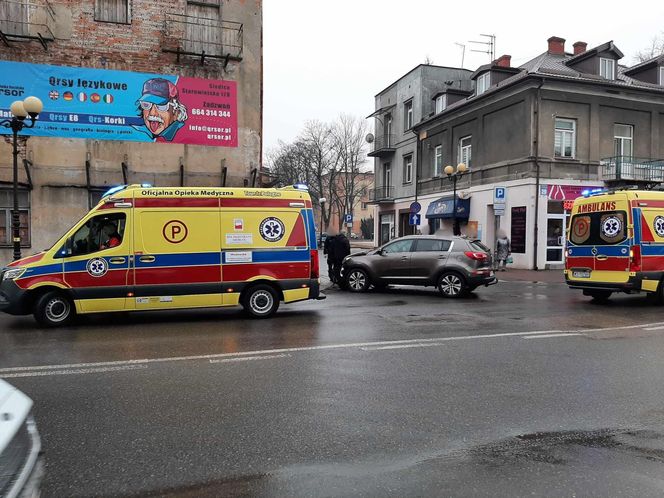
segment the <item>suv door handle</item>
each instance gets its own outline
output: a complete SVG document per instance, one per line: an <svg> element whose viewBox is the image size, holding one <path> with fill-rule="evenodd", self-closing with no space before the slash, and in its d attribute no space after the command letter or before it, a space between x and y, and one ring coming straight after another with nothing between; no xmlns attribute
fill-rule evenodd
<svg viewBox="0 0 664 498"><path fill-rule="evenodd" d="M402 256L401 259L404 260L404 261L408 259L408 256Z"/></svg>
<svg viewBox="0 0 664 498"><path fill-rule="evenodd" d="M438 259L442 259L441 260L446 258L446 255L440 255L436 258Z"/></svg>
<svg viewBox="0 0 664 498"><path fill-rule="evenodd" d="M109 259L109 262L112 264L121 264L125 262L127 260L123 257L113 257Z"/></svg>
<svg viewBox="0 0 664 498"><path fill-rule="evenodd" d="M139 259L140 262L149 263L154 262L156 258L153 256L141 256Z"/></svg>

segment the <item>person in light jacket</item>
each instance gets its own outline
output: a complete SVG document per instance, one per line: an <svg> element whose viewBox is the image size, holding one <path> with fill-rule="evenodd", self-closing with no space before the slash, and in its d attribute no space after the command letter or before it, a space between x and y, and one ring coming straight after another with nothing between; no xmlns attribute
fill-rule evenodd
<svg viewBox="0 0 664 498"><path fill-rule="evenodd" d="M504 232L500 232L498 238L496 242L496 254L495 258L496 270L506 271L507 258L511 255L511 247L510 240Z"/></svg>

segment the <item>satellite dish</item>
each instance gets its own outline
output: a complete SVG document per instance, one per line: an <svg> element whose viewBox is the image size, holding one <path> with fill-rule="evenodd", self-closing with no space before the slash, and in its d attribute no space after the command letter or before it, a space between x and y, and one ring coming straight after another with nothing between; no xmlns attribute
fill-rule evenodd
<svg viewBox="0 0 664 498"><path fill-rule="evenodd" d="M368 133L365 138L366 142L369 143L373 143L375 138L373 134L372 133Z"/></svg>

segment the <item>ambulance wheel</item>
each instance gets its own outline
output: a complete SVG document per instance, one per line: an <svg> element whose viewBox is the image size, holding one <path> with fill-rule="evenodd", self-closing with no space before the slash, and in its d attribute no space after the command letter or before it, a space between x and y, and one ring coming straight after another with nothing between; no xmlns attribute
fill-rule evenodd
<svg viewBox="0 0 664 498"><path fill-rule="evenodd" d="M247 313L254 318L266 318L271 316L277 311L280 302L277 293L271 286L264 284L259 284L249 288L244 294L241 303Z"/></svg>
<svg viewBox="0 0 664 498"><path fill-rule="evenodd" d="M598 303L607 303L612 293L611 291L607 291L599 290L597 291L592 291L587 294L591 297L593 302Z"/></svg>
<svg viewBox="0 0 664 498"><path fill-rule="evenodd" d="M66 325L75 317L75 309L71 300L63 292L57 291L49 291L38 298L34 305L33 314L37 322L43 327L51 328Z"/></svg>

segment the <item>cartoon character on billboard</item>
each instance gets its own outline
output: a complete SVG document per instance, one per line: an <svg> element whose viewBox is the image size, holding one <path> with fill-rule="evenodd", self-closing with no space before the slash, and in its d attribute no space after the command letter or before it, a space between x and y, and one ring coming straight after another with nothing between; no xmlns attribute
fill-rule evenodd
<svg viewBox="0 0 664 498"><path fill-rule="evenodd" d="M162 78L155 78L144 81L141 99L136 101L139 114L143 119L143 124L132 126L137 130L147 134L154 141L172 141L179 129L183 127L188 116L186 107L179 100L179 93L177 87L171 82Z"/></svg>

